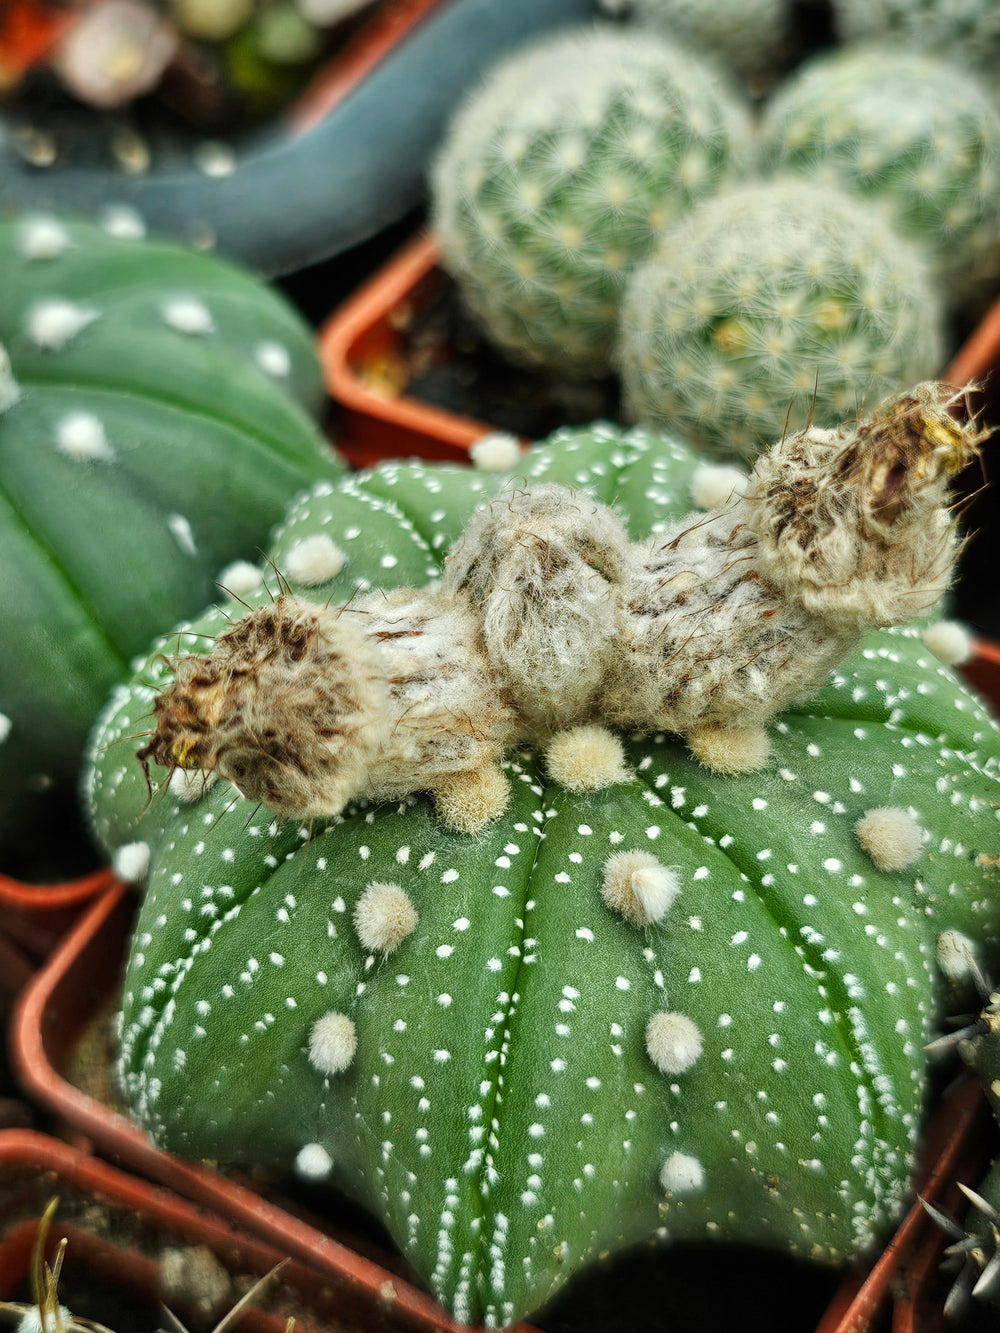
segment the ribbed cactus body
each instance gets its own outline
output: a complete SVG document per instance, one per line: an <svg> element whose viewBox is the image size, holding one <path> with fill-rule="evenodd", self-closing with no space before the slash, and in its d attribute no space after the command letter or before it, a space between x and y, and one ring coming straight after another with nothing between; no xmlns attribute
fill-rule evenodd
<svg viewBox="0 0 1000 1333"><path fill-rule="evenodd" d="M764 158L773 168L815 171L822 180L840 185L881 205L897 231L925 245L952 301L978 292L981 301L1000 265L1000 243L996 223L1000 197L1000 111L991 92L971 70L953 62L948 53L922 53L879 43L850 47L817 57L785 82L766 108L762 131Z"/></svg>
<svg viewBox="0 0 1000 1333"><path fill-rule="evenodd" d="M616 316L628 272L650 251L656 233L730 175L746 156L747 110L721 76L701 58L651 34L599 26L560 34L520 51L495 68L455 116L432 175L435 228L445 264L489 337L518 360L552 366L580 375L607 372Z"/></svg>
<svg viewBox="0 0 1000 1333"><path fill-rule="evenodd" d="M722 453L749 455L809 420L830 427L857 409L934 372L944 358L942 299L919 248L894 233L874 207L835 188L785 175L773 181L741 185L706 200L663 236L654 255L634 271L623 303L617 356L624 383L627 410L634 420L670 425L700 447Z"/></svg>
<svg viewBox="0 0 1000 1333"><path fill-rule="evenodd" d="M780 1247L822 1261L838 1261L864 1247L897 1211L921 1119L926 1042L935 1024L935 933L951 927L997 945L996 826L999 733L976 702L928 652L916 630L872 633L813 698L779 718L768 768L742 777L714 778L670 736L624 740L624 771L595 793L560 787L529 748L508 755L509 809L475 838L446 829L424 797L349 806L330 824L273 821L209 775L177 769L151 804L131 736L173 673L154 653L112 700L92 738L87 795L95 830L119 863L148 864L148 882L124 987L121 1076L135 1115L162 1145L193 1156L292 1164L357 1196L380 1215L424 1282L462 1319L504 1326L540 1306L587 1263L644 1237L729 1239ZM452 467L395 464L321 488L295 505L272 548L277 568L303 570L325 541L344 555L341 569L291 586L323 606L397 584L424 587L478 504L509 485L556 483L616 507L638 542L685 514L700 460L671 438L599 426L537 447L511 478ZM859 816L890 798L923 831L916 868L879 872L853 833ZM226 617L218 610L156 645L166 653L209 650ZM263 585L243 598L265 603Z"/></svg>
<svg viewBox="0 0 1000 1333"><path fill-rule="evenodd" d="M831 0L837 34L845 44L872 37L886 37L914 48L966 58L988 72L993 68L1000 51L1000 12L991 0Z"/></svg>
<svg viewBox="0 0 1000 1333"><path fill-rule="evenodd" d="M0 224L0 348L5 349L0 370L0 599L0 711L5 719L0 755L0 839L52 792L72 790L86 728L112 683L129 672L130 660L167 616L179 618L205 603L227 561L252 555L297 490L341 471L310 416L322 393L309 331L287 304L253 277L214 259L162 245L116 238L95 227L30 218Z"/></svg>

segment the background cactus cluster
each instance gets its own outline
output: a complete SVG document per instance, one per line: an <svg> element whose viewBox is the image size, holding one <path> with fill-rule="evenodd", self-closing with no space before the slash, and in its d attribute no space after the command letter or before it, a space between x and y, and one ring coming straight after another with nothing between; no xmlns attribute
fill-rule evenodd
<svg viewBox="0 0 1000 1333"><path fill-rule="evenodd" d="M514 358L547 364L581 376L618 369L626 384L625 410L633 419L669 426L705 448L746 454L810 418L832 426L849 406L863 406L941 369L956 311L980 309L1000 277L1000 108L973 71L940 55L874 45L822 52L778 83L754 114L742 93L721 83L708 55L683 45L691 27L678 17L655 24L640 5L630 24L597 26L515 54L467 101L439 155L433 177L434 223L444 262L485 333ZM742 124L724 167L696 168L698 158L648 134L636 212L611 205L622 170L620 158L600 152L577 159L565 189L551 188L553 145L580 137L603 146L610 106L646 104L652 67L677 61ZM706 93L685 93L670 123L704 125ZM602 201L599 216L582 225L579 198ZM618 132L612 142L633 155L629 137ZM631 48L643 55L626 66L618 56ZM514 151L497 148L513 135Z"/></svg>

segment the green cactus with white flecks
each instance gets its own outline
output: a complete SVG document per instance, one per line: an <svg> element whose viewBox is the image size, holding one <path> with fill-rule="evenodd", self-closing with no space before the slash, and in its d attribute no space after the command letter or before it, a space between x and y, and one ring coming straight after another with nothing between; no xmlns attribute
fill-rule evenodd
<svg viewBox="0 0 1000 1333"><path fill-rule="evenodd" d="M944 360L943 301L924 256L915 244L896 235L872 204L804 178L786 176L731 188L705 201L663 235L654 255L633 271L622 307L617 354L629 414L634 420L670 426L699 447L720 453L753 455L767 442L810 421L825 427L933 372Z"/></svg>
<svg viewBox="0 0 1000 1333"><path fill-rule="evenodd" d="M926 246L951 301L987 293L1000 264L996 218L1000 195L1000 114L991 90L968 69L945 56L877 44L847 47L815 58L782 85L766 108L762 131L764 158L776 170L807 170L879 204L898 231Z"/></svg>
<svg viewBox="0 0 1000 1333"><path fill-rule="evenodd" d="M993 68L1000 51L1000 14L992 0L844 0L831 0L836 33L844 44L875 37L884 38L918 49L935 52L947 52L977 64L987 72Z"/></svg>
<svg viewBox="0 0 1000 1333"><path fill-rule="evenodd" d="M707 5L695 0L635 0L630 10L633 21L702 49L723 60L741 72L757 77L773 72L789 45L790 7L786 0L735 0Z"/></svg>
<svg viewBox="0 0 1000 1333"><path fill-rule="evenodd" d="M321 400L322 384L309 330L292 308L258 279L216 259L46 215L0 223L0 562L2 566L0 683L0 841L29 820L53 819L51 802L73 794L84 736L97 707L167 615L191 614L211 597L225 564L255 555L291 497L323 476L336 477L342 470L310 415ZM11 872L13 852L5 846L4 870Z"/></svg>
<svg viewBox="0 0 1000 1333"><path fill-rule="evenodd" d="M748 154L748 111L739 98L705 59L652 35L604 26L568 31L524 48L498 65L456 113L432 171L433 223L445 265L488 336L514 358L580 375L607 373L616 317L627 273L650 251L656 233L744 164Z"/></svg>
<svg viewBox="0 0 1000 1333"><path fill-rule="evenodd" d="M866 1246L896 1215L922 1119L926 1042L936 1023L935 932L949 927L997 944L996 861L1000 735L982 708L912 630L873 632L812 697L777 720L768 767L739 777L715 777L667 735L626 739L614 784L592 793L559 787L530 749L508 754L509 808L474 837L447 829L423 796L351 804L333 821L279 821L206 771L151 768L162 787L151 803L132 737L173 674L159 653L209 652L230 606L159 642L130 686L118 688L93 735L86 790L93 827L122 870L147 883L124 986L120 1075L135 1114L162 1146L193 1156L286 1164L356 1195L381 1217L423 1280L460 1319L504 1326L540 1307L589 1261L645 1237L737 1239L838 1263ZM271 551L295 592L332 605L398 584L424 587L478 505L509 485L556 483L619 508L634 542L666 530L703 490L702 461L669 437L600 427L564 434L530 453L511 478L448 466L393 464L320 488L294 506ZM889 801L918 841L898 870L877 870L854 830L859 818ZM635 907L644 894L660 904L646 916Z"/></svg>

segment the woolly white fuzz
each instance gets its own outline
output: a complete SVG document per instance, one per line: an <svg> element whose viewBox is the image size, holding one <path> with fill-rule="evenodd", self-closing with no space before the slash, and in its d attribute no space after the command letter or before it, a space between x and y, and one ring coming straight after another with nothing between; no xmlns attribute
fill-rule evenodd
<svg viewBox="0 0 1000 1333"><path fill-rule="evenodd" d="M320 1143L310 1143L303 1146L296 1156L294 1164L295 1173L302 1178L309 1180L319 1180L327 1178L332 1171L333 1161L328 1151Z"/></svg>
<svg viewBox="0 0 1000 1333"><path fill-rule="evenodd" d="M138 211L129 205L119 204L109 204L102 212L98 221L105 232L116 239L129 240L143 239L147 232L146 223Z"/></svg>
<svg viewBox="0 0 1000 1333"><path fill-rule="evenodd" d="M949 665L961 665L971 658L973 651L973 639L966 627L955 621L940 621L927 628L923 635L924 642L931 652L943 662Z"/></svg>
<svg viewBox="0 0 1000 1333"><path fill-rule="evenodd" d="M61 298L51 298L38 301L28 310L26 327L27 335L38 347L50 350L60 350L100 315L96 308Z"/></svg>
<svg viewBox="0 0 1000 1333"><path fill-rule="evenodd" d="M172 514L167 517L167 526L178 545L185 554L192 556L197 554L197 547L190 521L182 514Z"/></svg>
<svg viewBox="0 0 1000 1333"><path fill-rule="evenodd" d="M7 740L12 730L12 724L11 719L6 715L0 712L0 745Z"/></svg>
<svg viewBox="0 0 1000 1333"><path fill-rule="evenodd" d="M878 807L866 812L855 824L855 832L858 842L879 870L890 872L907 868L921 856L923 830L906 811L898 807Z"/></svg>
<svg viewBox="0 0 1000 1333"><path fill-rule="evenodd" d="M215 328L214 320L207 306L199 298L185 296L172 298L164 302L161 308L161 316L169 326L180 332L192 335L206 335L212 333Z"/></svg>
<svg viewBox="0 0 1000 1333"><path fill-rule="evenodd" d="M436 813L444 825L454 831L475 834L501 815L510 802L510 787L503 773L493 765L476 771L460 773L440 780L434 791Z"/></svg>
<svg viewBox="0 0 1000 1333"><path fill-rule="evenodd" d="M138 841L120 846L113 854L112 864L116 874L125 882L136 882L142 879L148 871L150 860L150 848L147 842Z"/></svg>
<svg viewBox="0 0 1000 1333"><path fill-rule="evenodd" d="M675 1151L665 1162L660 1173L660 1185L667 1194L682 1194L697 1191L703 1187L705 1178L704 1168L698 1159L690 1155Z"/></svg>
<svg viewBox="0 0 1000 1333"><path fill-rule="evenodd" d="M575 792L594 791L628 780L631 775L626 765L624 749L620 739L605 727L598 725L585 725L559 732L550 743L545 756L545 764L550 777L562 787Z"/></svg>
<svg viewBox="0 0 1000 1333"><path fill-rule="evenodd" d="M708 511L734 501L745 493L749 480L747 474L737 467L717 464L706 463L698 466L693 473L690 486L691 501L697 508Z"/></svg>
<svg viewBox="0 0 1000 1333"><path fill-rule="evenodd" d="M69 1308L62 1305L58 1305L58 1318L53 1321L47 1309L44 1314L44 1320L37 1305L28 1309L22 1316L16 1329L16 1333L60 1333L60 1330L78 1327Z"/></svg>
<svg viewBox="0 0 1000 1333"><path fill-rule="evenodd" d="M769 757L770 745L765 728L755 726L732 726L707 725L694 728L687 736L689 748L702 765L711 771L723 774L737 774L755 771L765 766Z"/></svg>
<svg viewBox="0 0 1000 1333"><path fill-rule="evenodd" d="M514 435L503 432L491 432L474 442L469 448L469 455L472 462L477 468L488 471L505 472L515 467L520 460L522 451L519 441Z"/></svg>
<svg viewBox="0 0 1000 1333"><path fill-rule="evenodd" d="M218 779L218 774L209 770L176 768L170 775L169 790L178 800L187 803L199 800Z"/></svg>
<svg viewBox="0 0 1000 1333"><path fill-rule="evenodd" d="M217 582L221 588L237 597L252 593L259 589L263 582L263 573L260 568L247 561L237 560L226 566L219 575Z"/></svg>
<svg viewBox="0 0 1000 1333"><path fill-rule="evenodd" d="M357 1036L354 1022L344 1013L332 1009L315 1021L310 1033L308 1047L308 1057L313 1066L321 1073L333 1075L341 1073L351 1065L357 1048Z"/></svg>
<svg viewBox="0 0 1000 1333"><path fill-rule="evenodd" d="M93 413L78 411L67 414L56 425L56 442L59 450L68 456L81 461L109 460L114 457L114 451L107 438L103 423Z"/></svg>
<svg viewBox="0 0 1000 1333"><path fill-rule="evenodd" d="M367 886L356 904L353 917L356 932L363 947L373 953L392 954L417 927L418 914L410 897L400 885L393 883L372 882Z"/></svg>
<svg viewBox="0 0 1000 1333"><path fill-rule="evenodd" d="M289 376L292 366L291 356L285 345L273 340L262 340L254 347L254 359L258 367L270 375L277 378Z"/></svg>
<svg viewBox="0 0 1000 1333"><path fill-rule="evenodd" d="M21 253L29 260L38 260L58 258L72 245L71 239L65 227L55 218L43 215L27 218L21 227L20 240Z"/></svg>
<svg viewBox="0 0 1000 1333"><path fill-rule="evenodd" d="M650 1058L659 1070L666 1074L679 1074L684 1072L696 1062L702 1053L703 1044L700 1030L688 1016L676 1012L660 1011L649 1020L645 1033L645 1045Z"/></svg>
<svg viewBox="0 0 1000 1333"><path fill-rule="evenodd" d="M606 905L634 925L642 927L654 924L663 918L680 892L677 876L673 870L661 864L651 853L639 851L624 851L612 855L605 864L601 894Z"/></svg>
<svg viewBox="0 0 1000 1333"><path fill-rule="evenodd" d="M318 586L335 577L342 569L346 559L344 552L325 534L315 534L297 541L290 549L284 559L285 574L293 581L306 586Z"/></svg>
<svg viewBox="0 0 1000 1333"><path fill-rule="evenodd" d="M949 981L960 982L976 975L978 968L975 942L969 937L958 930L948 930L938 935L936 943L936 961L941 972Z"/></svg>

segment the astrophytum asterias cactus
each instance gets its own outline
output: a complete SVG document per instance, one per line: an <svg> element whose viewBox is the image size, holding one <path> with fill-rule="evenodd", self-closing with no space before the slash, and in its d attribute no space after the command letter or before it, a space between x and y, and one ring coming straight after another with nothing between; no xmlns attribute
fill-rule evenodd
<svg viewBox="0 0 1000 1333"><path fill-rule="evenodd" d="M215 581L229 561L254 555L294 494L343 470L310 416L323 394L310 330L288 304L256 278L217 259L135 238L124 213L109 221L111 232L46 216L0 223L0 624L0 842L16 830L26 846L24 820L52 823L60 796L70 810L85 730L113 683L129 674L131 659L168 618L192 614L215 594ZM4 869L11 872L11 848L4 847Z"/></svg>
<svg viewBox="0 0 1000 1333"><path fill-rule="evenodd" d="M669 736L624 737L617 763L597 759L611 785L592 793L558 785L529 749L509 755L510 806L476 838L446 829L424 797L350 806L329 824L276 820L208 773L151 769L158 784L151 799L133 739L173 671L155 652L208 651L226 616L218 610L158 644L131 686L118 689L93 735L86 791L94 828L111 855L148 881L124 986L120 1076L135 1115L161 1145L189 1155L290 1165L350 1192L380 1215L424 1282L462 1319L504 1325L541 1306L587 1262L645 1237L716 1237L782 1248L823 1261L840 1261L866 1245L890 1222L903 1192L924 1106L924 1053L936 1019L935 933L950 927L995 944L1000 736L982 708L911 629L873 632L810 700L776 721L768 767L735 778L712 775ZM291 587L320 603L395 584L426 585L477 504L509 484L506 477L453 467L395 464L322 488L295 506L272 547L278 569L302 571L338 552L342 572L307 589L290 573ZM704 462L663 436L601 428L566 435L527 454L513 484L560 483L618 507L637 541L690 510L690 490L705 491ZM885 806L919 834L895 869L879 870L854 831L861 817Z"/></svg>

